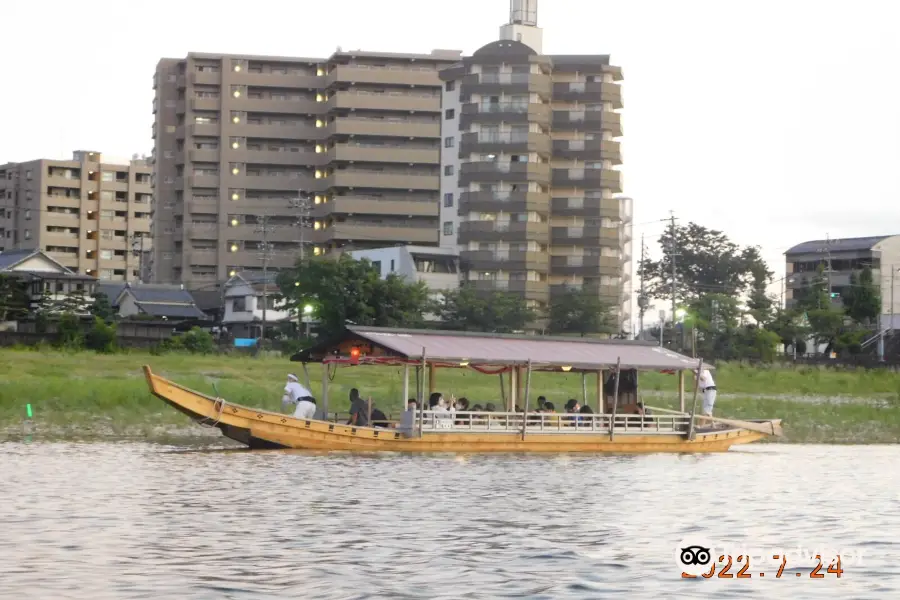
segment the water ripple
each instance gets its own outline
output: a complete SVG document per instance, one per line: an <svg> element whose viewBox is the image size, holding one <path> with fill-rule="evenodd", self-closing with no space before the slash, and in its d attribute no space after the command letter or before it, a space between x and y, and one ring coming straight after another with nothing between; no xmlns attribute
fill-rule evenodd
<svg viewBox="0 0 900 600"><path fill-rule="evenodd" d="M900 458L900 446L764 446L705 456L586 457L582 456L418 456L229 451L130 443L6 443L0 447L0 597L54 599L370 598L427 599L506 598L855 598L900 597L900 496L892 475ZM674 556L677 544L684 539L712 539L734 548L858 548L864 553L860 564L845 565L842 579L809 580L807 567L779 580L683 580Z"/></svg>

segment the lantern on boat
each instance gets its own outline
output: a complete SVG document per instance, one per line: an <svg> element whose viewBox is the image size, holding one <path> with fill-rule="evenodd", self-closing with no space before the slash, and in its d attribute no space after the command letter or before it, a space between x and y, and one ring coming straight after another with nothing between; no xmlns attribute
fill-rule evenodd
<svg viewBox="0 0 900 600"><path fill-rule="evenodd" d="M359 364L360 353L360 349L357 347L352 347L350 353L350 363L354 365Z"/></svg>

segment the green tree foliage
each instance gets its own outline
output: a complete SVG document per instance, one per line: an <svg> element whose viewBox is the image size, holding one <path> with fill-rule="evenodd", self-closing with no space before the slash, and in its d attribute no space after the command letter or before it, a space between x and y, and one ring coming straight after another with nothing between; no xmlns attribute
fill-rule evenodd
<svg viewBox="0 0 900 600"><path fill-rule="evenodd" d="M709 293L716 293L740 296L754 290L762 295L772 276L757 247L741 247L734 243L721 231L711 230L694 223L684 226L672 226L658 239L663 256L657 261L646 259L639 264L639 273L643 276L647 296L653 299L671 298L672 280L672 249L674 248L677 279L676 302L688 304Z"/></svg>
<svg viewBox="0 0 900 600"><path fill-rule="evenodd" d="M16 277L0 274L0 322L5 321L12 321L22 319L29 313L30 303L30 299L26 283Z"/></svg>
<svg viewBox="0 0 900 600"><path fill-rule="evenodd" d="M79 318L74 314L70 312L66 312L59 315L57 322L57 337L56 342L59 347L69 349L81 349L83 342L83 336L81 324Z"/></svg>
<svg viewBox="0 0 900 600"><path fill-rule="evenodd" d="M107 323L103 318L95 315L93 324L84 337L84 344L85 348L102 353L112 353L116 351L117 331L116 325Z"/></svg>
<svg viewBox="0 0 900 600"><path fill-rule="evenodd" d="M850 285L844 290L843 299L846 314L857 323L868 326L877 322L882 306L879 286L874 284L872 268L867 267L858 274L852 273L850 279Z"/></svg>
<svg viewBox="0 0 900 600"><path fill-rule="evenodd" d="M584 289L568 289L567 291L554 297L549 310L549 319L548 330L554 334L579 334L583 337L588 334L611 334L618 333L618 328L615 323L609 307L596 294Z"/></svg>
<svg viewBox="0 0 900 600"><path fill-rule="evenodd" d="M193 327L190 331L175 335L162 341L158 350L165 352L186 352L194 354L210 354L215 353L217 349L214 338L209 332L198 327Z"/></svg>
<svg viewBox="0 0 900 600"><path fill-rule="evenodd" d="M111 304L107 295L99 291L97 291L94 297L94 300L89 309L90 314L106 322L112 322L116 315L116 313Z"/></svg>
<svg viewBox="0 0 900 600"><path fill-rule="evenodd" d="M459 289L446 292L436 310L442 321L442 328L453 330L507 333L523 330L530 323L536 320L538 315L528 307L525 300L520 295L501 292L494 292L490 294L480 294L471 285L462 285Z"/></svg>
<svg viewBox="0 0 900 600"><path fill-rule="evenodd" d="M298 262L295 269L279 274L278 283L287 306L299 315L307 304L312 305L319 323L318 327L324 335L331 335L340 331L347 322L363 325L403 327L415 327L421 325L424 313L429 309L429 293L426 285L421 282L410 283L394 273L382 280L371 262L367 259L357 260L346 253L337 258L325 257L315 257Z"/></svg>

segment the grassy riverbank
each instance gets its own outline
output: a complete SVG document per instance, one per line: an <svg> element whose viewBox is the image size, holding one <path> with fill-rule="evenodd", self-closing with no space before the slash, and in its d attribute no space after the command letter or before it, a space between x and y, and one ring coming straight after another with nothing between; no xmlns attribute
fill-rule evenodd
<svg viewBox="0 0 900 600"><path fill-rule="evenodd" d="M302 367L283 358L125 354L112 355L0 350L0 431L20 432L28 402L33 406L35 432L65 432L73 434L123 434L151 436L178 431L200 431L187 418L149 395L139 367L148 363L158 373L200 391L213 392L213 385L230 401L277 410L286 373L295 371L303 380ZM716 415L727 417L783 417L788 442L858 443L897 442L900 437L900 374L888 371L835 371L818 368L792 369L722 365L715 374L720 394ZM386 413L401 410L402 372L399 368L359 367L339 370L330 387L331 409L344 410L349 389L357 386L364 395L370 394ZM498 401L499 378L460 370L439 372L438 390L478 402ZM531 381L534 395L544 394L560 408L568 397L581 398L581 375L537 373ZM641 376L641 391L649 405L676 407L676 377L648 374ZM309 369L314 394L320 391L321 369L313 364ZM595 383L588 378L589 397Z"/></svg>

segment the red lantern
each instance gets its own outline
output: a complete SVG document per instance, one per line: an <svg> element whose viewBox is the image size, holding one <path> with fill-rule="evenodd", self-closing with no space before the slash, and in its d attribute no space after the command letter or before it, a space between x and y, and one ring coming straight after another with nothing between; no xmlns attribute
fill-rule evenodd
<svg viewBox="0 0 900 600"><path fill-rule="evenodd" d="M350 363L355 365L359 364L360 353L360 349L357 347L352 347L350 353Z"/></svg>

